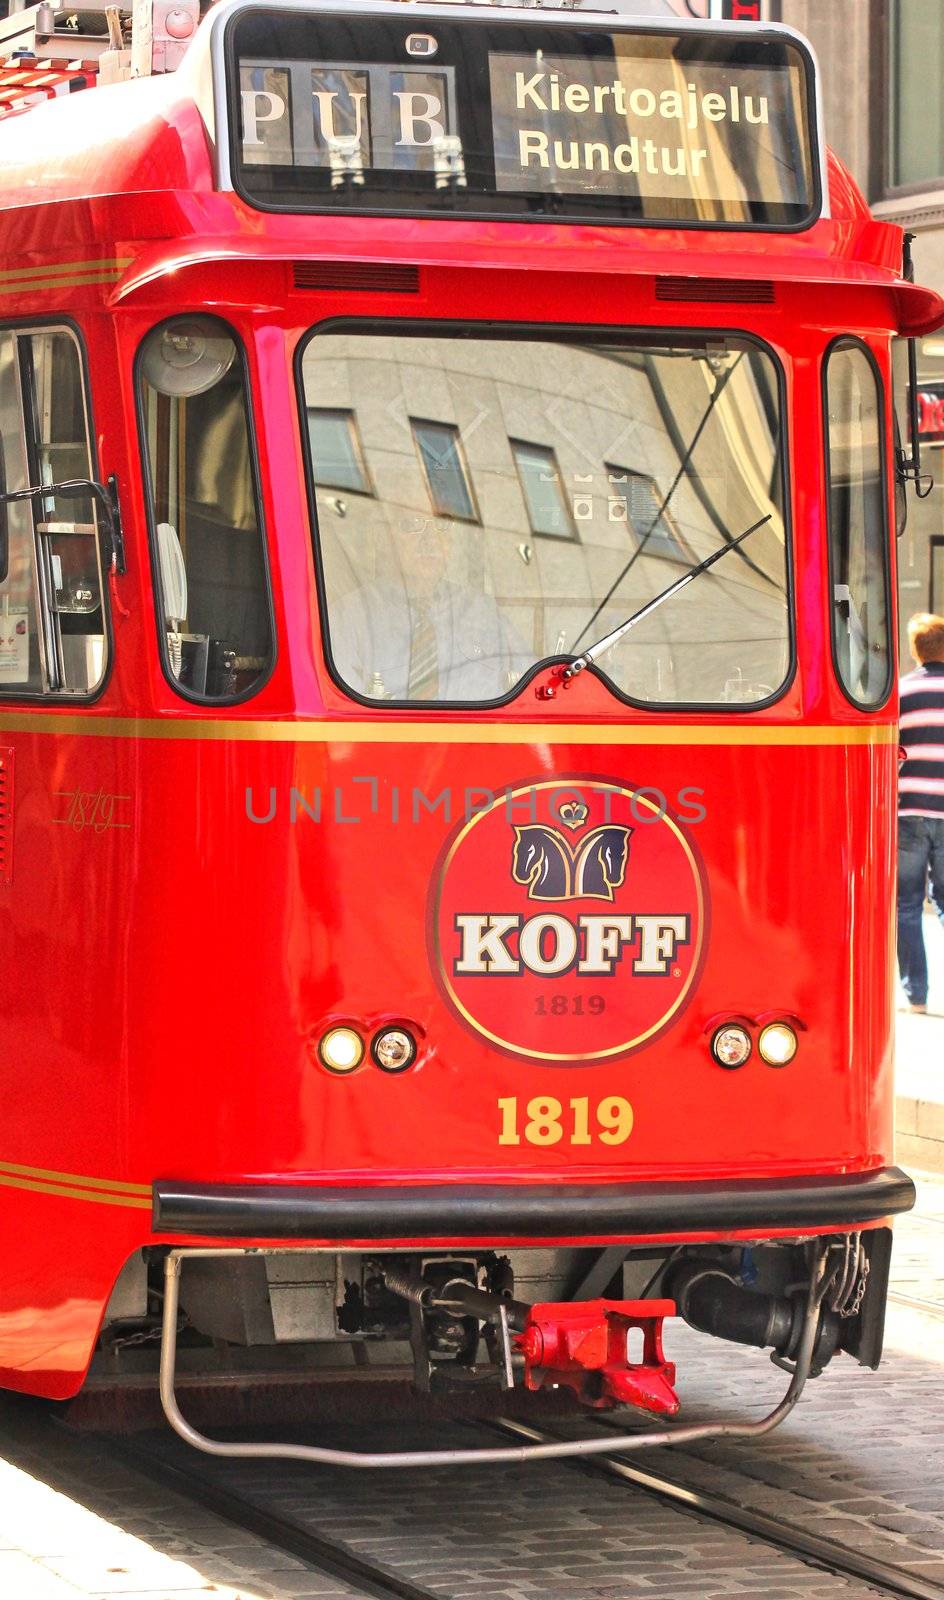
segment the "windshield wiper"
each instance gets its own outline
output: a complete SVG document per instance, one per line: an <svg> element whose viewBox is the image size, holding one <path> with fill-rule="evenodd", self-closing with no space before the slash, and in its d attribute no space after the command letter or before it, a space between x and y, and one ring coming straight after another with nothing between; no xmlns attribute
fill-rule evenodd
<svg viewBox="0 0 944 1600"><path fill-rule="evenodd" d="M727 553L739 545L762 526L771 521L772 513L768 513L745 530L740 535L723 545L669 586L626 620L589 647L565 667L562 674L564 681L571 680L668 599L685 587Z"/></svg>

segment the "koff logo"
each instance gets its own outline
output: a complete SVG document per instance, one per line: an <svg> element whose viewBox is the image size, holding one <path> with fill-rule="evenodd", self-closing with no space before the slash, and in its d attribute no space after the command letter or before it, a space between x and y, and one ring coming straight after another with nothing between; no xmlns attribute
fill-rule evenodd
<svg viewBox="0 0 944 1600"><path fill-rule="evenodd" d="M506 1051L545 1060L574 1062L629 1052L664 1028L689 996L698 969L703 939L705 895L700 866L679 823L644 798L645 792L600 779L574 780L574 799L559 803L560 784L538 783L511 790L454 832L432 891L429 926L433 964L447 998L464 1023ZM509 821L509 803L527 793L534 820L524 824ZM650 808L652 826L638 827L619 817L638 818L641 806Z"/></svg>

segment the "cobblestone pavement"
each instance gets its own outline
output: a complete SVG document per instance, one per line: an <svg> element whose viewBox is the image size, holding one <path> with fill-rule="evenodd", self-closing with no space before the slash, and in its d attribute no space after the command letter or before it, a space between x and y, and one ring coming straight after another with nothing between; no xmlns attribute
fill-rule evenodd
<svg viewBox="0 0 944 1600"><path fill-rule="evenodd" d="M264 1463L253 1466L202 1461L202 1469L356 1550L450 1600L681 1600L688 1595L703 1600L867 1600L868 1586L830 1576L736 1532L658 1504L630 1488L553 1465L377 1475ZM875 1375L840 1359L810 1387L798 1411L773 1438L754 1446L718 1444L649 1454L646 1463L846 1543L944 1580L944 1180L922 1183L917 1212L898 1225L885 1363ZM319 1574L119 1464L96 1441L49 1431L42 1412L15 1400L0 1401L0 1593L4 1600L181 1600L210 1593L218 1600L357 1600L359 1591ZM686 1419L762 1413L786 1383L763 1354L700 1339L682 1326L672 1326L670 1354L678 1360ZM431 1443L436 1428L357 1428L358 1445ZM154 1450L177 1452L176 1440L153 1439Z"/></svg>

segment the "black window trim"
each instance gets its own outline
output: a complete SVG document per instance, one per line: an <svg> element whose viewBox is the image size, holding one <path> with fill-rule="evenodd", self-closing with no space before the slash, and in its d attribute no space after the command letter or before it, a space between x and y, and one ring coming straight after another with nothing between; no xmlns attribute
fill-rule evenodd
<svg viewBox="0 0 944 1600"><path fill-rule="evenodd" d="M827 622L834 679L847 702L862 715L873 715L886 705L895 682L895 610L892 590L889 506L890 493L887 434L890 427L888 389L874 352L860 335L843 333L830 340L822 353L820 373L822 414L825 511L824 524L827 538L828 588L827 597ZM828 373L830 357L838 349L851 347L862 350L874 376L878 401L882 520L883 582L886 609L887 665L885 685L877 699L864 702L855 698L846 685L840 670L836 647L834 591L836 579L831 514L831 490Z"/></svg>
<svg viewBox="0 0 944 1600"><path fill-rule="evenodd" d="M82 327L69 313L51 317L47 315L0 320L0 333L68 332L74 339L79 355L87 435L88 454L91 476L98 481L103 481L98 445L99 437L93 408L88 350ZM97 540L101 586L102 633L105 641L104 670L100 681L93 690L84 692L45 686L38 690L23 690L11 695L9 686L0 685L0 702L24 701L32 705L50 703L92 706L100 700L110 686L115 660L115 640L112 622L107 569L101 559L101 542ZM43 606L39 620L42 650L47 648L46 634L47 622ZM21 416L29 461L32 447L26 433L26 419L21 395ZM38 562L35 525L37 514L34 502L33 524L34 559ZM45 659L42 668L44 679L47 675ZM19 362L17 376L20 382Z"/></svg>
<svg viewBox="0 0 944 1600"><path fill-rule="evenodd" d="M579 532L571 509L568 505L556 449L534 440L528 440L509 435L508 440L528 520L531 537L545 539L558 543L580 543ZM524 478L518 456L518 447L527 450L534 450L545 453L552 459L555 479L559 490L561 506L568 531L560 534L549 533L534 527Z"/></svg>
<svg viewBox="0 0 944 1600"><path fill-rule="evenodd" d="M781 451L779 464L783 503L788 661L783 680L773 694L761 701L745 703L651 702L628 696L595 662L587 670L604 684L618 703L652 715L688 713L733 719L765 712L788 695L797 673L796 605L792 500L789 470L791 439L785 368L775 347L752 330L723 326L602 325L507 322L488 319L443 319L347 315L325 317L305 330L296 343L294 358L297 415L300 422L306 411L303 364L307 347L320 333L353 331L394 336L550 339L569 335L584 342L632 338L706 340L721 338L741 339L769 357L777 380ZM328 618L328 604L310 449L305 436L302 447L319 618L312 620L321 641L325 665L330 679L348 701L382 713L417 712L418 702L409 700L379 700L357 692L343 680L334 660ZM543 671L574 659L566 655L551 655L535 662L506 694L492 699L424 702L423 709L475 714L511 705Z"/></svg>
<svg viewBox="0 0 944 1600"><path fill-rule="evenodd" d="M482 527L482 520L471 472L461 436L460 424L439 421L419 416L407 415L415 451L417 455L433 513L436 517L469 525ZM453 511L443 511L437 506L433 485L416 431L416 426L444 428L452 432L461 473L472 507L472 515L466 515Z"/></svg>
<svg viewBox="0 0 944 1600"><path fill-rule="evenodd" d="M357 488L333 482L323 478L317 478L318 487L340 494L356 494L369 498L376 498L376 491L358 428L354 411L350 407L309 405L306 409L308 425L312 412L332 415L345 418L352 444L353 457L363 480L363 487Z"/></svg>
<svg viewBox="0 0 944 1600"><path fill-rule="evenodd" d="M258 695L271 680L278 660L279 644L272 585L255 416L254 389L247 345L238 329L224 318L199 307L182 307L171 316L162 317L142 333L135 351L133 373L139 452L151 573L151 587L161 669L168 684L182 700L204 707L224 708L242 704ZM243 381L251 472L262 558L265 597L268 609L271 642L268 666L249 687L237 695L217 698L193 692L180 683L171 670L167 652L166 630L162 623L163 610L157 547L151 464L148 450L142 367L145 344L156 330L177 321L194 317L217 322L233 340Z"/></svg>

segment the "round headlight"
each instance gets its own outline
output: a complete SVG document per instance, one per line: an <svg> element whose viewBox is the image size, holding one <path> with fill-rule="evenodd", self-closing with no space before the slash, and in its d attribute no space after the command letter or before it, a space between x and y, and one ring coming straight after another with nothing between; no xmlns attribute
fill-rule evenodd
<svg viewBox="0 0 944 1600"><path fill-rule="evenodd" d="M142 346L141 369L145 380L162 395L183 398L199 395L209 390L228 372L236 359L237 351L234 340L213 318L197 317L177 318L152 331Z"/></svg>
<svg viewBox="0 0 944 1600"><path fill-rule="evenodd" d="M751 1036L745 1028L737 1024L728 1024L717 1029L711 1040L711 1050L714 1057L721 1066L730 1069L742 1066L750 1056L752 1048Z"/></svg>
<svg viewBox="0 0 944 1600"><path fill-rule="evenodd" d="M318 1052L322 1064L331 1071L337 1073L348 1073L354 1071L361 1063L364 1053L364 1044L360 1036L352 1027L338 1026L328 1030L319 1041Z"/></svg>
<svg viewBox="0 0 944 1600"><path fill-rule="evenodd" d="M761 1031L758 1042L758 1052L767 1064L777 1067L786 1065L793 1059L798 1047L798 1040L795 1031L785 1023L775 1023L767 1026Z"/></svg>
<svg viewBox="0 0 944 1600"><path fill-rule="evenodd" d="M408 1069L416 1058L417 1050L416 1040L406 1029L393 1027L382 1030L375 1036L371 1047L373 1057L377 1065L385 1071L395 1073Z"/></svg>

